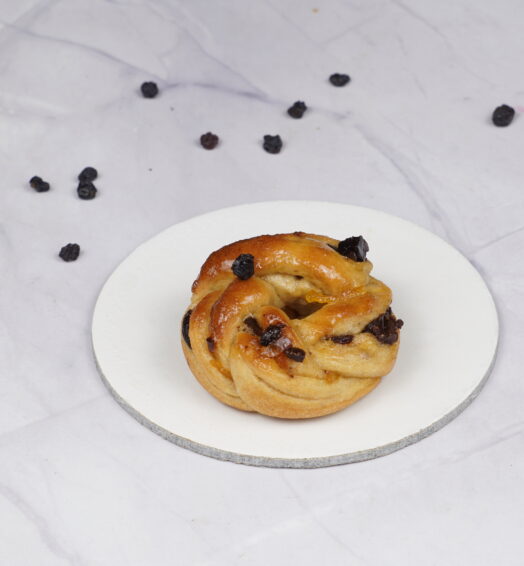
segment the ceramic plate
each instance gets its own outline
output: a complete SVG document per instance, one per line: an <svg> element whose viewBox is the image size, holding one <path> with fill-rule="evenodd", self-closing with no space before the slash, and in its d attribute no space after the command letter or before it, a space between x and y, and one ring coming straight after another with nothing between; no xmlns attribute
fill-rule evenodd
<svg viewBox="0 0 524 566"><path fill-rule="evenodd" d="M457 416L479 393L494 360L498 337L498 322L494 303L486 285L467 259L439 237L409 222L375 210L335 203L278 201L239 206L208 213L173 226L138 247L117 268L102 288L95 309L92 328L93 349L102 378L118 402L139 422L174 443L204 455L240 463L274 467L319 467L354 462L385 455L426 437ZM310 420L287 421L239 411L219 403L198 384L186 365L179 341L180 321L189 303L191 285L207 255L223 245L253 235L300 231L329 235L338 239L363 234L369 244L374 275L393 289L393 310L405 323L396 367L371 394L337 414Z"/></svg>

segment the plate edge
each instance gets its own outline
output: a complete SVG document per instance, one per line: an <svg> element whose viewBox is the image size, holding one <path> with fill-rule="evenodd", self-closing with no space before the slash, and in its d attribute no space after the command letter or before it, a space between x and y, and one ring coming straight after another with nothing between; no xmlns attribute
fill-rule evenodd
<svg viewBox="0 0 524 566"><path fill-rule="evenodd" d="M499 342L497 336L497 342L491 362L484 376L470 394L456 407L435 422L416 432L391 443L370 449L331 456L304 458L278 458L251 455L238 453L220 449L196 442L176 434L154 423L133 407L122 397L115 390L106 378L98 362L94 348L92 347L93 355L97 369L102 381L112 396L124 410L143 426L168 441L178 446L192 451L198 454L218 460L257 467L297 469L315 469L361 462L385 456L420 441L438 431L461 414L476 398L480 393L488 379L496 362Z"/></svg>

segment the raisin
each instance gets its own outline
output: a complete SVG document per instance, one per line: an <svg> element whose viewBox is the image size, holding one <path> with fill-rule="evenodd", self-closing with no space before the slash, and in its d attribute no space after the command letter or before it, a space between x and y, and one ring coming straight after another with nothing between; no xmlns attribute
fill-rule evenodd
<svg viewBox="0 0 524 566"><path fill-rule="evenodd" d="M189 335L189 329L190 319L192 312L191 308L185 314L182 321L182 335L184 340L188 346L190 349L191 347L191 343Z"/></svg>
<svg viewBox="0 0 524 566"><path fill-rule="evenodd" d="M263 331L258 322L254 317L250 316L245 319L244 322L249 329L257 336L261 336Z"/></svg>
<svg viewBox="0 0 524 566"><path fill-rule="evenodd" d="M159 92L159 90L157 84L153 82L145 82L141 85L141 89L142 95L146 98L153 98L157 96Z"/></svg>
<svg viewBox="0 0 524 566"><path fill-rule="evenodd" d="M76 261L79 256L80 250L79 244L74 244L70 243L63 247L62 247L59 253L59 257L65 261L68 262L72 261Z"/></svg>
<svg viewBox="0 0 524 566"><path fill-rule="evenodd" d="M253 276L254 272L254 256L251 254L240 254L234 261L232 265L232 271L238 278L242 280L246 280Z"/></svg>
<svg viewBox="0 0 524 566"><path fill-rule="evenodd" d="M350 237L340 242L339 243L337 249L338 253L353 260L358 262L362 262L366 260L366 254L369 250L369 247L366 241L361 235L357 237Z"/></svg>
<svg viewBox="0 0 524 566"><path fill-rule="evenodd" d="M43 181L41 177L37 176L34 176L30 179L29 183L32 188L35 188Z"/></svg>
<svg viewBox="0 0 524 566"><path fill-rule="evenodd" d="M41 178L38 176L34 176L30 179L29 183L30 185L35 191L40 192L45 192L49 190L50 189L50 185Z"/></svg>
<svg viewBox="0 0 524 566"><path fill-rule="evenodd" d="M512 121L515 114L515 110L511 107L504 104L494 109L492 116L492 120L495 125L499 127L505 127L509 125Z"/></svg>
<svg viewBox="0 0 524 566"><path fill-rule="evenodd" d="M366 325L362 332L372 333L379 342L390 345L394 343L398 340L398 329L402 327L404 323L402 320L397 320L389 307L384 313Z"/></svg>
<svg viewBox="0 0 524 566"><path fill-rule="evenodd" d="M77 193L79 198L85 200L90 200L95 198L97 191L96 187L90 182L80 182L77 189Z"/></svg>
<svg viewBox="0 0 524 566"><path fill-rule="evenodd" d="M264 135L263 147L265 151L271 154L276 154L280 153L283 144L280 135L271 136L273 135Z"/></svg>
<svg viewBox="0 0 524 566"><path fill-rule="evenodd" d="M273 324L268 326L265 331L261 334L260 339L260 343L262 346L266 346L280 338L282 332L282 328L284 328L284 324Z"/></svg>
<svg viewBox="0 0 524 566"><path fill-rule="evenodd" d="M288 348L284 350L284 354L290 359L297 362L303 362L306 354L304 350L300 348L294 347L288 347Z"/></svg>
<svg viewBox="0 0 524 566"><path fill-rule="evenodd" d="M347 344L351 343L353 339L353 335L349 334L345 335L331 336L330 339L333 342L339 344Z"/></svg>
<svg viewBox="0 0 524 566"><path fill-rule="evenodd" d="M207 133L202 135L200 138L200 142L203 148L210 150L214 149L217 145L219 141L219 137L211 132L207 132Z"/></svg>
<svg viewBox="0 0 524 566"><path fill-rule="evenodd" d="M349 75L346 74L334 73L329 78L330 83L334 86L338 87L342 87L349 83L350 79Z"/></svg>
<svg viewBox="0 0 524 566"><path fill-rule="evenodd" d="M206 340L208 348L211 353L214 352L215 348L215 342L213 338L211 337L207 337Z"/></svg>
<svg viewBox="0 0 524 566"><path fill-rule="evenodd" d="M307 107L305 103L301 101L296 101L287 111L288 115L292 117L293 118L298 119L302 118L303 115L307 109Z"/></svg>
<svg viewBox="0 0 524 566"><path fill-rule="evenodd" d="M97 177L98 173L96 169L92 167L85 167L80 173L78 176L78 180L81 182L90 182L94 181Z"/></svg>

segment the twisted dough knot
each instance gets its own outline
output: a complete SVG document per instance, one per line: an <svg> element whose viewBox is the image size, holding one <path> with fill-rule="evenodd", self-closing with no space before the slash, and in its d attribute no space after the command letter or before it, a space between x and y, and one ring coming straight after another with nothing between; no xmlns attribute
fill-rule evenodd
<svg viewBox="0 0 524 566"><path fill-rule="evenodd" d="M391 292L386 285L369 275L373 265L364 257L368 246L363 238L350 238L342 242L323 236L297 233L255 237L228 245L211 254L202 267L198 279L193 283L191 305L184 318L182 346L190 368L204 388L222 402L239 409L282 418L307 418L333 413L351 404L373 389L393 367L398 349L398 329L403 323L390 312Z"/></svg>

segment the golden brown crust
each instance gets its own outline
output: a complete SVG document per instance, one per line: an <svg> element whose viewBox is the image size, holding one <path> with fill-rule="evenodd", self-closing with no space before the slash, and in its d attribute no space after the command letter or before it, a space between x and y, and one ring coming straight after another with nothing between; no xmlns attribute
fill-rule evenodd
<svg viewBox="0 0 524 566"><path fill-rule="evenodd" d="M336 252L338 241L327 237L298 232L291 234L265 235L233 243L213 252L203 265L193 288L189 334L191 348L182 340L183 350L191 370L204 388L222 402L239 409L287 419L310 418L335 412L351 404L372 390L394 366L399 343L383 344L366 329L367 325L388 310L392 298L390 288L369 275L372 268L370 261L356 262ZM237 278L230 267L240 254L253 254L255 274L245 281ZM245 321L248 317L253 318L262 331L271 325L278 325L277 337L269 345L265 343ZM338 343L333 336L353 335L348 343ZM288 348L300 349L305 354L302 361Z"/></svg>

